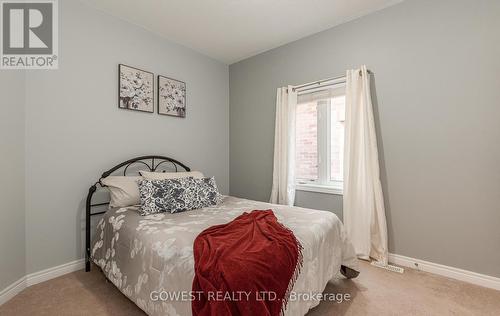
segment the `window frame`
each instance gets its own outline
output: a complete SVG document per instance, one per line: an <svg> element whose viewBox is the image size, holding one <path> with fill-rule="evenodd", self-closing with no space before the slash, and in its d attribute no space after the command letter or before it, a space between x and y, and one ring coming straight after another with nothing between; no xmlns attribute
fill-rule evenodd
<svg viewBox="0 0 500 316"><path fill-rule="evenodd" d="M326 101L318 101L317 106L317 124L318 168L318 180L295 179L296 190L302 191L324 193L328 194L343 195L343 181L331 180L331 122L331 98ZM309 93L328 89L345 88L345 81L337 83L315 89ZM345 95L344 93L338 96Z"/></svg>

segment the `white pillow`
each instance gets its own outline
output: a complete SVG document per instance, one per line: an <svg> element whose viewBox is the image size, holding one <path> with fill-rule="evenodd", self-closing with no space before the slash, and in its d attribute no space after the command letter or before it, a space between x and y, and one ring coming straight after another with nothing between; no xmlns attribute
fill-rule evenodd
<svg viewBox="0 0 500 316"><path fill-rule="evenodd" d="M143 179L152 180L159 180L174 179L192 177L198 179L204 178L204 176L201 172L197 171L185 172L156 172L140 171L139 173L145 178Z"/></svg>
<svg viewBox="0 0 500 316"><path fill-rule="evenodd" d="M140 176L109 176L101 180L101 183L109 188L111 200L110 201L110 207L125 207L140 204L140 196L138 184L138 181L144 179Z"/></svg>

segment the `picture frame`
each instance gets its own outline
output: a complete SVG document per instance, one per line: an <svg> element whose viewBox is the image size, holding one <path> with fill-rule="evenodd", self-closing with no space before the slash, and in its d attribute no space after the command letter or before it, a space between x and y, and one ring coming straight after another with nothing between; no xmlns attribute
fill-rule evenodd
<svg viewBox="0 0 500 316"><path fill-rule="evenodd" d="M150 113L154 113L155 104L154 95L155 86L154 83L154 74L148 71L122 64L119 64L118 71L118 106L120 109L124 109Z"/></svg>
<svg viewBox="0 0 500 316"><path fill-rule="evenodd" d="M186 83L182 81L168 77L160 75L158 75L157 80L158 87L157 92L158 96L157 98L158 102L157 108L158 114L163 115L185 118L186 114L187 96Z"/></svg>

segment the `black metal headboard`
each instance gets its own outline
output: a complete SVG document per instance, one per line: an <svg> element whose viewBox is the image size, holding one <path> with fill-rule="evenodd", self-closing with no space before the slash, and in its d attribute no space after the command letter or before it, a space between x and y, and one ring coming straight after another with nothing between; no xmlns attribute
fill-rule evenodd
<svg viewBox="0 0 500 316"><path fill-rule="evenodd" d="M142 164L141 168L148 168L146 169L153 172L156 171L161 170L160 167L164 167L168 165L172 166L176 173L179 167L186 171L190 171L190 168L176 160L168 157L156 155L150 155L148 156L143 156L127 160L104 172L96 183L90 187L88 193L86 201L86 252L85 271L90 271L91 264L90 259L91 251L90 247L91 239L90 241L91 233L91 217L105 213L104 211L93 213L91 211L92 207L104 206L109 204L109 202L103 203L92 204L92 198L97 189L98 186L105 187L101 182L102 179L107 177L119 170L123 168L123 175L126 176L129 167L134 164Z"/></svg>

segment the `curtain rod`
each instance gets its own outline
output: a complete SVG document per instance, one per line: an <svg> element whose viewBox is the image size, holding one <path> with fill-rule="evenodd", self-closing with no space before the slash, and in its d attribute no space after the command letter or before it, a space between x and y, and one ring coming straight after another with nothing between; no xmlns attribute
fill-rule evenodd
<svg viewBox="0 0 500 316"><path fill-rule="evenodd" d="M337 80L342 79L346 77L346 75L341 75L343 76L332 77L334 78L329 78L321 80L308 83L300 85L294 86L292 87L293 91L295 91L299 89L313 85L319 85L325 82ZM368 74L375 74L370 70L368 70ZM361 69L359 72L361 76Z"/></svg>

